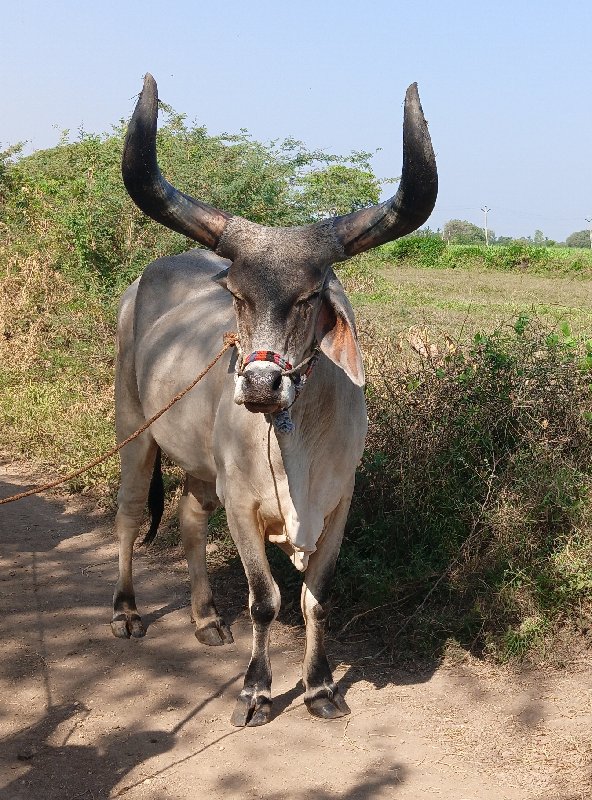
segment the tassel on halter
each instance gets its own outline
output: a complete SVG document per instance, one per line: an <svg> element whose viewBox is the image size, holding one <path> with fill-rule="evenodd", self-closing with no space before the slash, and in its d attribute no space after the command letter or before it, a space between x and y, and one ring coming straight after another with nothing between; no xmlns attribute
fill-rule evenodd
<svg viewBox="0 0 592 800"><path fill-rule="evenodd" d="M291 405L287 408L281 410L272 416L273 423L276 433L287 434L294 433L295 427L291 417L290 409L295 403L303 389L314 367L318 360L318 349L315 349L314 353L294 368L289 367L284 374L288 374L292 379L295 390L295 397ZM301 367L308 362L306 370L302 373L295 371Z"/></svg>

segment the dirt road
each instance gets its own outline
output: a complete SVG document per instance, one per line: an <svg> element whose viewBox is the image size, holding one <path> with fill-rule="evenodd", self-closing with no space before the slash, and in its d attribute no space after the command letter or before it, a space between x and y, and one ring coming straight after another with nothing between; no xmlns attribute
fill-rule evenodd
<svg viewBox="0 0 592 800"><path fill-rule="evenodd" d="M120 641L109 633L109 605L116 574L116 547L106 519L87 501L43 495L0 508L0 597L2 606L0 651L0 800L62 800L240 798L347 800L366 798L478 800L583 800L592 794L592 667L572 664L568 673L509 673L470 659L417 673L403 673L333 642L331 651L353 715L330 723L311 718L303 705L299 679L303 632L276 624L272 657L274 672L274 718L266 728L231 728L229 718L250 653L250 624L243 610L247 594L243 580L221 573L214 582L220 609L232 623L236 644L221 648L204 648L191 633L187 574L179 552L136 555L137 600L149 629L145 640ZM0 466L0 493L5 497L28 483L22 471Z"/></svg>

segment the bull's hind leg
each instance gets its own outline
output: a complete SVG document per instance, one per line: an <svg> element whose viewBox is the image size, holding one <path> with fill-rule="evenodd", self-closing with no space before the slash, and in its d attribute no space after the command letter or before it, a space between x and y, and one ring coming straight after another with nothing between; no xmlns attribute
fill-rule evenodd
<svg viewBox="0 0 592 800"><path fill-rule="evenodd" d="M302 610L306 626L306 641L303 668L304 698L307 708L313 715L328 719L339 718L351 712L334 680L325 651L324 639L330 587L342 539L350 503L350 497L346 497L327 519L322 537L318 544L318 549L310 558L305 574L301 600Z"/></svg>
<svg viewBox="0 0 592 800"><path fill-rule="evenodd" d="M219 615L215 606L206 567L207 524L208 516L218 504L214 486L187 475L183 495L179 504L179 516L181 535L188 564L191 587L191 600L192 616L196 626L195 635L201 643L212 646L227 644L234 641L230 630Z"/></svg>
<svg viewBox="0 0 592 800"><path fill-rule="evenodd" d="M145 629L137 609L132 578L132 559L133 545L138 535L143 518L158 447L147 431L128 444L121 452L121 483L118 495L118 511L116 517L116 531L119 542L119 574L113 598L113 613L111 628L114 635L120 638L139 638L145 635Z"/></svg>

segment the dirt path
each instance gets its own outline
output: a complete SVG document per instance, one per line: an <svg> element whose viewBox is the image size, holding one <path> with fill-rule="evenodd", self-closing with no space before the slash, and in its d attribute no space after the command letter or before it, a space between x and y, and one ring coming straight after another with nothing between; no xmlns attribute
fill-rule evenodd
<svg viewBox="0 0 592 800"><path fill-rule="evenodd" d="M298 682L302 645L301 632L277 624L273 653L275 718L266 728L234 729L228 721L250 653L250 624L240 608L247 602L243 582L217 579L219 606L233 620L234 646L207 649L194 639L189 620L187 576L180 554L136 555L136 585L139 603L150 631L140 642L113 639L108 625L110 599L116 574L116 547L104 518L87 501L36 497L0 509L0 597L2 608L0 650L0 800L103 800L120 796L133 800L171 800L175 798L269 798L275 800L390 798L409 800L434 797L446 800L588 800L592 789L592 667L583 665L567 674L509 674L467 658L460 664L414 674L402 673L334 645L332 654L353 715L330 724L310 717L304 708ZM27 482L22 474L0 466L0 493L6 497Z"/></svg>

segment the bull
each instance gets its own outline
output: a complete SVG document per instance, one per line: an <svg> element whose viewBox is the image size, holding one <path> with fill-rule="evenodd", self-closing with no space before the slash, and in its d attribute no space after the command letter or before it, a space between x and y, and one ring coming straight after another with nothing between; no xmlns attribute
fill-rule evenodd
<svg viewBox="0 0 592 800"><path fill-rule="evenodd" d="M231 720L235 726L256 726L269 722L271 710L270 628L280 609L280 591L271 574L265 550L266 540L280 546L304 575L301 605L307 633L303 663L304 702L311 714L330 719L350 713L332 673L323 644L329 589L340 547L367 430L363 368L352 308L331 265L414 231L429 217L437 196L437 172L432 146L415 83L407 90L404 113L402 177L395 197L378 205L296 228L266 227L215 208L180 192L162 177L156 156L157 86L148 74L127 131L122 164L123 181L133 201L151 218L207 247L154 261L123 295L118 315L116 381L116 429L119 442L137 429L193 378L219 348L224 332L237 330L240 347L225 355L194 389L122 451L116 530L119 542L119 574L113 601L112 631L116 637L142 637L146 632L137 610L132 579L132 554L148 496L153 513L148 539L153 538L162 512L161 450L187 473L179 509L180 530L190 574L192 614L197 640L211 646L232 643L232 633L216 609L206 569L207 517L220 505L225 506L228 525L246 573L253 630L253 652Z"/></svg>

